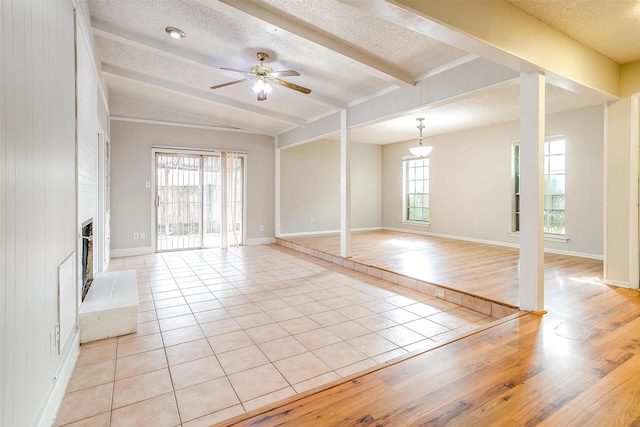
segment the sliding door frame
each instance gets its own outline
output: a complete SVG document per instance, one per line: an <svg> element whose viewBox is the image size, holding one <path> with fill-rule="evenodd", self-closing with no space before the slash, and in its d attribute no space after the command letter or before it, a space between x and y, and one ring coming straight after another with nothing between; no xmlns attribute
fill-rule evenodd
<svg viewBox="0 0 640 427"><path fill-rule="evenodd" d="M224 172L225 178L221 181L226 183L226 174L228 173L226 163L227 153L234 153L244 158L243 173L243 199L242 228L241 245L246 245L247 227L247 177L248 153L239 151L219 149L194 149L178 147L151 146L151 170L150 193L151 239L150 243L154 253L158 252L157 245L157 226L156 179L157 173L156 158L157 154L182 155L220 156L221 160L221 167ZM226 239L227 226L226 221L221 226L221 242L224 243ZM224 199L225 206L223 216L226 217L226 199ZM222 193L226 196L226 186Z"/></svg>

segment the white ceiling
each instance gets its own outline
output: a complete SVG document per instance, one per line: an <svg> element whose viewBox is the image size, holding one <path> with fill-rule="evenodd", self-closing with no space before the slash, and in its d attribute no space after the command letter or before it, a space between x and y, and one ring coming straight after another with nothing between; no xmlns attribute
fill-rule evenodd
<svg viewBox="0 0 640 427"><path fill-rule="evenodd" d="M304 125L313 120L399 87L409 87L434 72L475 57L469 53L368 12L357 2L381 0L271 0L248 1L227 0L89 0L81 4L90 15L97 60L101 65L108 92L110 115L116 117L227 128L274 135ZM622 64L640 59L640 6L637 0L506 0L511 4L594 50ZM452 103L411 113L351 131L353 141L385 144L415 138L416 117L425 117L425 136L518 119L519 113L519 90L517 85L507 85ZM266 101L257 101L251 89L253 82L247 81L213 90L209 87L244 78L239 74L219 69L223 67L245 70L258 63L257 52L266 52L269 56L265 64L276 70L296 69L301 75L282 79L312 89L308 95L276 85ZM592 105L602 102L547 84L547 111L556 112ZM178 27L186 33L186 39L173 40L164 32L167 26Z"/></svg>

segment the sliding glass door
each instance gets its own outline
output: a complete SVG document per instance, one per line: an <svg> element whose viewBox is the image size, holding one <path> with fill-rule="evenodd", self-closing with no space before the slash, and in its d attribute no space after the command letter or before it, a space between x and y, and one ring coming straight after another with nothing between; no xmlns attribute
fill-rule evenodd
<svg viewBox="0 0 640 427"><path fill-rule="evenodd" d="M228 185L227 202L228 243L235 246L239 245L243 242L244 196L244 156L239 156L228 152L227 157L227 180Z"/></svg>
<svg viewBox="0 0 640 427"><path fill-rule="evenodd" d="M226 247L230 245L240 245L244 243L244 183L245 179L244 156L225 152L202 155L183 153L156 153L156 250L161 251L215 247Z"/></svg>
<svg viewBox="0 0 640 427"><path fill-rule="evenodd" d="M221 247L222 223L222 217L221 213L222 207L221 163L220 156L208 156L203 158L203 221L204 225L203 232L203 247Z"/></svg>

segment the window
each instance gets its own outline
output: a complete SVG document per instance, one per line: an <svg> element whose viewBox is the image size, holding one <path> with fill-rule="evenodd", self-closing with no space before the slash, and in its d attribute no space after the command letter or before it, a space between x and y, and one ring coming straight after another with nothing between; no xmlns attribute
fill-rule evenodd
<svg viewBox="0 0 640 427"><path fill-rule="evenodd" d="M412 221L425 223L429 223L429 157L424 158L408 158L403 160L403 173L404 193L403 207L404 215L403 219L406 221Z"/></svg>
<svg viewBox="0 0 640 427"><path fill-rule="evenodd" d="M544 233L554 235L565 235L565 141L564 137L557 137L547 138L544 144ZM518 142L513 145L514 196L514 206L513 231L520 231L520 148Z"/></svg>

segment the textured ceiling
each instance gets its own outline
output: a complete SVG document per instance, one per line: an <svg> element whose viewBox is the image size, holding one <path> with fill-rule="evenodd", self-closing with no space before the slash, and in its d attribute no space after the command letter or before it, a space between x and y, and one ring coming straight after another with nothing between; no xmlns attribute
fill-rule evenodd
<svg viewBox="0 0 640 427"><path fill-rule="evenodd" d="M449 43L431 38L358 7L358 0L134 0L81 0L80 5L90 18L97 60L101 65L108 92L110 115L114 117L228 128L275 135L389 91L414 85L431 73L473 56ZM640 33L637 2L626 1L556 0L506 0L539 20L620 63L640 60ZM384 144L410 139L415 136L416 117L427 117L425 135L429 135L517 119L519 112L519 87L515 84L483 91L471 97L435 108L413 111L409 114L353 130L352 137L355 141ZM221 67L245 70L258 63L257 52L268 53L265 65L277 70L295 69L300 75L282 79L312 89L309 95L276 85L266 101L258 103L251 89L251 80L213 90L209 87L248 77ZM547 112L560 111L592 105L599 102L547 84ZM186 38L175 41L164 32L166 26L177 26L187 34ZM366 0L372 4L384 4L383 0Z"/></svg>
<svg viewBox="0 0 640 427"><path fill-rule="evenodd" d="M635 0L505 0L550 26L557 29L575 40L612 59L620 64L624 64L640 60L640 1Z"/></svg>

